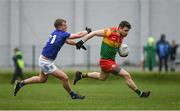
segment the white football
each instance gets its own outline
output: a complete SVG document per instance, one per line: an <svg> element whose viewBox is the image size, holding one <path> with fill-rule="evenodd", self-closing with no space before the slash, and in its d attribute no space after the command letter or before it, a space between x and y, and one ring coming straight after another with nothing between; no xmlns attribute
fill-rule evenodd
<svg viewBox="0 0 180 111"><path fill-rule="evenodd" d="M119 48L118 52L121 57L125 57L128 56L129 52L129 48L127 44L121 44L121 46Z"/></svg>

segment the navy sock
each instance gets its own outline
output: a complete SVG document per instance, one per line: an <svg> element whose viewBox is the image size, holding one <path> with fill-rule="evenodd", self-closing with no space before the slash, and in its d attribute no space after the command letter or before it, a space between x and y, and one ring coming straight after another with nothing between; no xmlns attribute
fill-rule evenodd
<svg viewBox="0 0 180 111"><path fill-rule="evenodd" d="M76 94L76 92L75 94L72 90L70 93L71 97L75 96Z"/></svg>
<svg viewBox="0 0 180 111"><path fill-rule="evenodd" d="M20 82L19 86L22 87L26 84L24 82Z"/></svg>

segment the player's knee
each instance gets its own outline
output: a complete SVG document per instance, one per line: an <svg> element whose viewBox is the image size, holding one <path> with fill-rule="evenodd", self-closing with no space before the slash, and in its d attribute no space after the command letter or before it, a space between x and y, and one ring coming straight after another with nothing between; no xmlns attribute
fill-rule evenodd
<svg viewBox="0 0 180 111"><path fill-rule="evenodd" d="M40 83L46 83L47 79L41 78L40 77L40 81L39 79Z"/></svg>
<svg viewBox="0 0 180 111"><path fill-rule="evenodd" d="M99 80L104 81L107 79L106 77L102 76L100 76Z"/></svg>
<svg viewBox="0 0 180 111"><path fill-rule="evenodd" d="M68 81L69 77L68 79L68 76L64 76L63 78L62 76L62 81Z"/></svg>
<svg viewBox="0 0 180 111"><path fill-rule="evenodd" d="M126 80L129 79L131 79L131 77L129 73L123 73L125 74L121 74Z"/></svg>

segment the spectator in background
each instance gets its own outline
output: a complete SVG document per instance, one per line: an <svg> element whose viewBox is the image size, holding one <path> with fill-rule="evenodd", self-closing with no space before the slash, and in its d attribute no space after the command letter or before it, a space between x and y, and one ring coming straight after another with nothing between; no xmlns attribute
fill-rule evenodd
<svg viewBox="0 0 180 111"><path fill-rule="evenodd" d="M147 45L144 46L144 52L143 50L145 57L145 67L148 67L149 71L153 71L153 69L155 65L155 56L156 52L155 39L153 37L149 37L148 40Z"/></svg>
<svg viewBox="0 0 180 111"><path fill-rule="evenodd" d="M19 77L22 81L24 79L23 74L24 62L22 52L17 48L15 48L14 51L15 54L12 59L13 59L14 67L14 73L11 81L12 85Z"/></svg>
<svg viewBox="0 0 180 111"><path fill-rule="evenodd" d="M157 53L159 60L159 72L163 71L162 70L162 69L163 61L165 66L165 71L168 72L168 57L170 53L170 46L168 42L167 40L166 42L166 36L163 34L162 34L159 41L158 41L156 45Z"/></svg>
<svg viewBox="0 0 180 111"><path fill-rule="evenodd" d="M174 72L175 70L175 61L177 52L177 48L180 46L177 44L176 44L175 40L172 40L171 46L170 50L171 49L170 53L171 67L171 71Z"/></svg>

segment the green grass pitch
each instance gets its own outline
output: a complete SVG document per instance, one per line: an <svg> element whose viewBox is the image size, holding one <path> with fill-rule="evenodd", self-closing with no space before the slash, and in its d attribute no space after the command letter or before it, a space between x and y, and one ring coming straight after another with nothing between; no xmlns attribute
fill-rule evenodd
<svg viewBox="0 0 180 111"><path fill-rule="evenodd" d="M101 81L90 79L84 79L78 82L76 86L72 85L73 74L69 73L70 82L72 87L75 91L79 91L82 94L86 96L85 100L72 100L62 87L62 84L60 84L59 80L50 76L46 84L38 84L28 85L22 88L15 98L13 95L13 85L10 84L11 72L2 72L1 70L0 75L0 110L20 110L20 109L24 110L37 109L50 110L54 109L65 110L120 110L180 110L180 72L174 73L160 73L162 74L155 73L131 72L132 77L140 89L147 89L152 92L150 98L140 98L132 91L127 87L123 79L123 78L110 75L106 81ZM26 74L26 77L33 76L30 74ZM31 73L30 71L26 73ZM4 75L3 73L8 73Z"/></svg>

